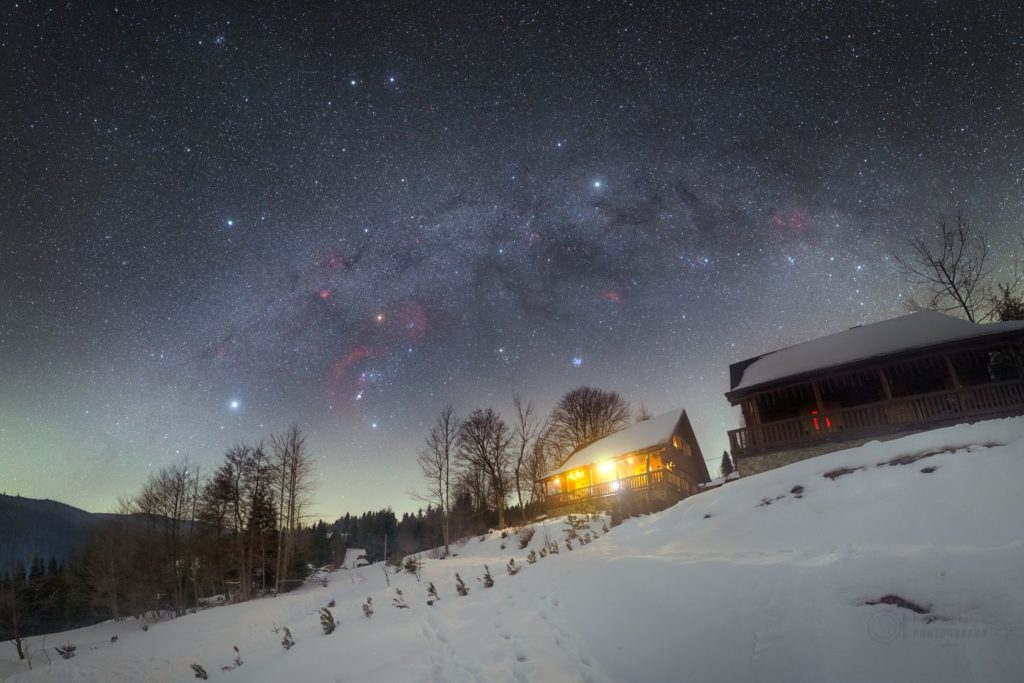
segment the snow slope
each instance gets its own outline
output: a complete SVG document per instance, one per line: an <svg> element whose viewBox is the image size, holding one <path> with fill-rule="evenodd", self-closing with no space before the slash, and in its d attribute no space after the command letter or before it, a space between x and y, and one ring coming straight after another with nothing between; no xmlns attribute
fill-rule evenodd
<svg viewBox="0 0 1024 683"><path fill-rule="evenodd" d="M526 564L515 535L503 542L496 532L481 541L469 539L450 560L424 560L423 583L406 573L393 576L388 590L380 565L334 573L328 588L313 584L286 596L209 610L141 630L133 622L108 623L48 638L48 646L71 639L80 655L51 663L13 676L10 681L191 681L193 661L205 665L212 681L593 681L1017 681L1024 669L1024 417L948 428L832 454L731 483L689 499L657 515L629 520L605 535L590 544L547 557L509 577L503 567L510 557ZM334 598L338 629L330 636L321 634L317 610ZM560 522L539 524L530 548L541 548L544 534L562 538ZM0 650L0 676L19 669L9 645ZM892 595L929 610L923 615L889 604L873 604ZM273 626L289 626L297 643L286 653ZM442 598L434 607L426 605L426 580L435 582ZM245 665L235 671L219 670L233 659L232 645L238 645ZM471 588L468 597L456 596L453 573L459 572ZM408 610L391 606L395 586L404 590ZM477 581L489 563L496 585L488 590ZM368 621L360 607L372 595L376 613Z"/></svg>

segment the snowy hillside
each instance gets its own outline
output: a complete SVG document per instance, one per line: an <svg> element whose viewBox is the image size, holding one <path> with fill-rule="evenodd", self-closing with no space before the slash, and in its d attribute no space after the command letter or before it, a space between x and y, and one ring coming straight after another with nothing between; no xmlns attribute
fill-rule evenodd
<svg viewBox="0 0 1024 683"><path fill-rule="evenodd" d="M206 611L142 630L133 622L108 623L46 639L54 663L37 654L35 671L23 673L9 644L0 649L0 673L15 681L192 681L191 663L201 663L214 681L468 681L1016 681L1024 668L1024 418L949 428L833 454L732 483L687 500L655 516L628 520L605 536L599 520L591 524L599 539L567 551L560 519L540 525L528 549L520 550L518 536L468 540L452 560L425 560L421 582L406 572L392 577L390 590L379 565L333 573L329 587L310 585L290 595ZM543 547L545 533L562 540L559 553L526 565L527 551ZM338 626L332 635L322 634L317 611L333 599ZM71 640L79 655L67 661L52 656L52 646ZM288 626L297 642L286 652L275 627ZM466 598L456 595L454 573L459 572L471 590ZM441 600L430 607L426 604L428 580L436 584ZM496 584L488 590L478 581L488 563ZM238 670L222 671L233 659L236 644L245 663ZM510 557L526 567L514 577L504 571ZM402 589L409 609L394 608L395 586ZM370 595L376 612L368 620L360 607Z"/></svg>

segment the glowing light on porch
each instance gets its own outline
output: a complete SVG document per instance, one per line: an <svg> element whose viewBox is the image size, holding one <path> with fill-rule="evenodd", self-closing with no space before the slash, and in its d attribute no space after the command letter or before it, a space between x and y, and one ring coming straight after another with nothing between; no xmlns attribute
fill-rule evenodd
<svg viewBox="0 0 1024 683"><path fill-rule="evenodd" d="M604 474L609 474L614 472L615 468L615 463L612 461L604 461L598 465L598 469L599 473Z"/></svg>

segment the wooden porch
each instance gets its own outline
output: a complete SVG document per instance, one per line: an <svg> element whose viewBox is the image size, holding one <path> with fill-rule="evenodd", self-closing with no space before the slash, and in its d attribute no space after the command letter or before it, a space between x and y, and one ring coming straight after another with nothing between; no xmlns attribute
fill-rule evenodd
<svg viewBox="0 0 1024 683"><path fill-rule="evenodd" d="M545 498L545 504L549 509L612 497L620 494L654 492L661 496L675 496L680 498L688 493L688 488L681 474L667 469L660 469L609 481L579 487L569 491L549 494Z"/></svg>
<svg viewBox="0 0 1024 683"><path fill-rule="evenodd" d="M782 420L730 430L728 434L733 456L740 456L792 447L799 447L821 442L905 431L921 428L1024 414L1024 381L1013 380L939 391L879 401L858 406L817 411L814 415Z"/></svg>

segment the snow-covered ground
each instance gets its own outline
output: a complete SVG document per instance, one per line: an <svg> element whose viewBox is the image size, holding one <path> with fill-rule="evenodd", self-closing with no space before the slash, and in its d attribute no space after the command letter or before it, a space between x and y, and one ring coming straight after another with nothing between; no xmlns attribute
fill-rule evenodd
<svg viewBox="0 0 1024 683"><path fill-rule="evenodd" d="M208 610L141 630L135 622L108 623L46 638L53 664L37 653L34 672L24 672L8 643L0 651L0 673L15 681L190 681L192 662L204 665L212 680L256 682L294 681L489 681L1018 681L1024 670L1024 418L948 428L829 455L738 481L689 499L657 515L629 520L613 530L591 542L529 564L514 535L503 542L498 533L457 546L458 558L425 561L421 582L406 572L392 577L390 590L379 565L333 573L329 587L311 585L286 596ZM338 628L331 636L322 634L317 610L334 598ZM564 540L560 521L539 525L529 548L542 548L545 533ZM67 662L52 655L52 646L71 640L79 654ZM869 604L894 595L927 610L927 615L889 604ZM286 652L274 627L289 626L297 644ZM459 571L471 590L465 598L455 593L454 573ZM427 606L426 581L435 582L442 600ZM496 586L487 590L477 579L489 564ZM233 659L236 644L245 663L238 670L222 671ZM511 556L526 568L509 577L504 567ZM394 608L395 587L402 588L409 609ZM367 620L360 606L371 595L376 613ZM886 464L903 455L905 464Z"/></svg>

